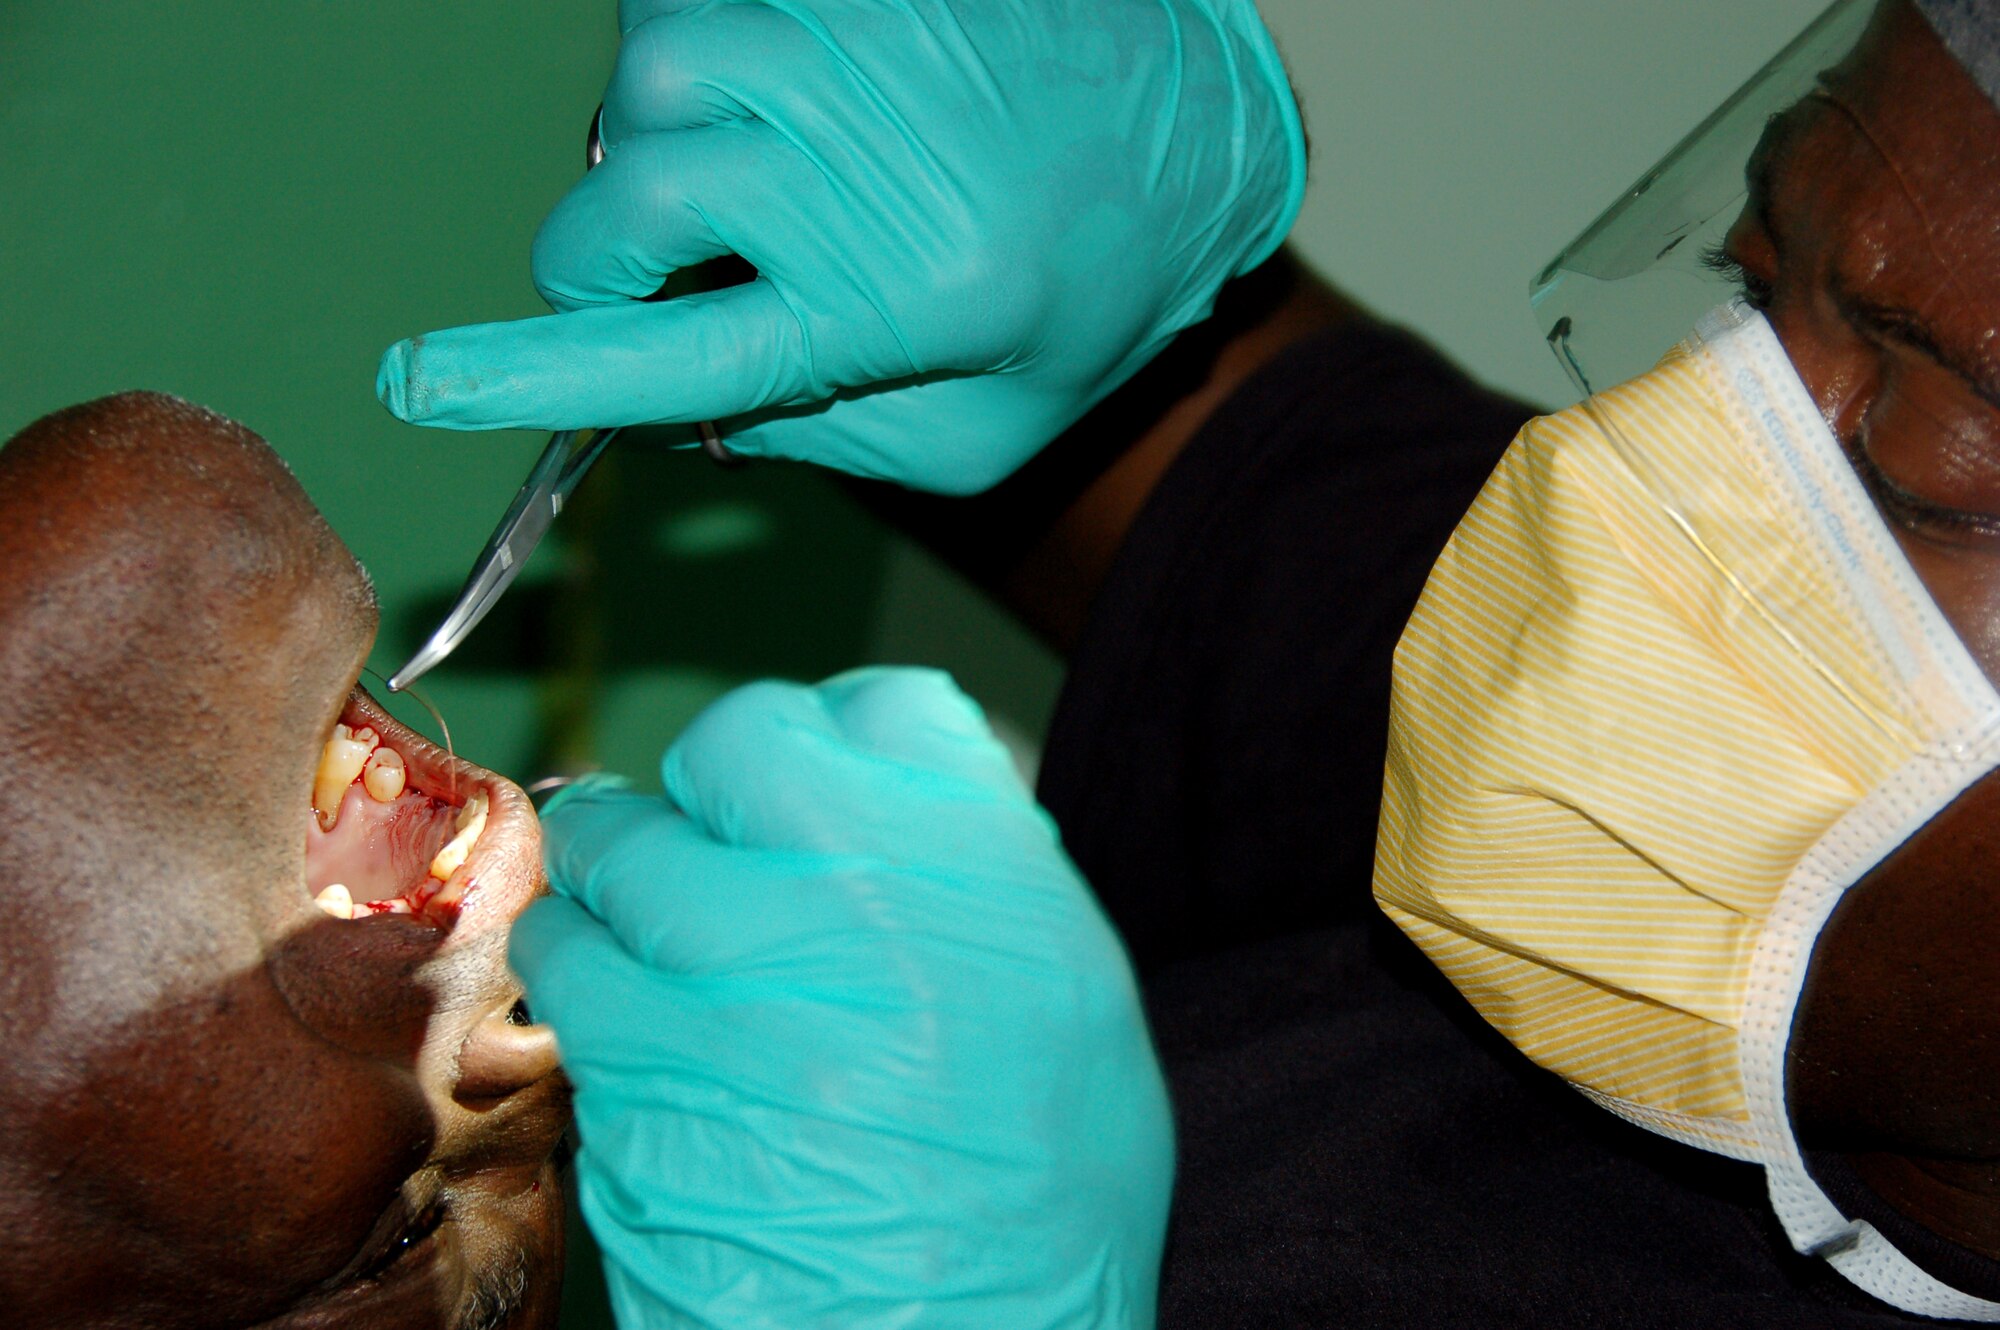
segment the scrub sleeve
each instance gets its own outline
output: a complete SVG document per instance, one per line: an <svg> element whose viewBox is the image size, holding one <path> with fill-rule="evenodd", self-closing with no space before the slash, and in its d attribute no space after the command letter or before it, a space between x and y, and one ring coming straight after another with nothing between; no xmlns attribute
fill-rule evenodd
<svg viewBox="0 0 2000 1330"><path fill-rule="evenodd" d="M1052 724L1038 792L1135 955L1175 1102L1181 1154L1161 1297L1161 1326L1848 1327L1924 1324L1872 1301L1819 1262L1795 1255L1767 1209L1759 1170L1653 1137L1597 1109L1504 1044L1378 912L1369 893L1394 644L1439 550L1530 409L1481 389L1409 335L1356 322L1298 343L1244 385L1178 458L1141 513L1092 609Z"/></svg>

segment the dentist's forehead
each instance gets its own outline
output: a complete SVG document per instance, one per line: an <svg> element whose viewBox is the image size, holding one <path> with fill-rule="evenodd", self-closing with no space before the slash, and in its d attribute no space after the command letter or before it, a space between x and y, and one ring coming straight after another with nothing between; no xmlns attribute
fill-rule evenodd
<svg viewBox="0 0 2000 1330"><path fill-rule="evenodd" d="M2000 106L2000 4L1993 0L1915 0L1916 6L1946 47L1974 81L1996 106Z"/></svg>

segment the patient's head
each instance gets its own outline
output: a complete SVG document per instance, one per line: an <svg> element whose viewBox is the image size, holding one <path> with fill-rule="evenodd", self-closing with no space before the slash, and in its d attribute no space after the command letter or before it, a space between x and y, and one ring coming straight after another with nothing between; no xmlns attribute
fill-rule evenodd
<svg viewBox="0 0 2000 1330"><path fill-rule="evenodd" d="M488 1327L549 1324L559 1281L561 1208L551 1157L567 1117L548 1034L524 1023L504 960L506 925L541 887L534 815L515 786L450 758L386 716L353 686L377 625L366 577L268 447L243 427L170 398L128 393L38 420L0 449L0 1027L7 1031L6 1078L0 1081L0 1281L13 1325ZM336 723L361 732L348 767L321 771Z"/></svg>

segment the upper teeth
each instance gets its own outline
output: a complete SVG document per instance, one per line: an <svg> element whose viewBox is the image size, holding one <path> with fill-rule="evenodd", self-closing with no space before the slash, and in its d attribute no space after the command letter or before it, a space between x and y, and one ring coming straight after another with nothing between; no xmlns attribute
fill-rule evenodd
<svg viewBox="0 0 2000 1330"><path fill-rule="evenodd" d="M352 899L351 892L344 884L334 883L323 889L314 899L315 906L336 919L350 920L366 918L378 914L407 915L415 912L410 900L398 897L357 902Z"/></svg>
<svg viewBox="0 0 2000 1330"><path fill-rule="evenodd" d="M394 750L385 746L376 748L368 758L362 772L362 780L367 793L377 802L390 802L402 794L406 781L406 769L402 756Z"/></svg>
<svg viewBox="0 0 2000 1330"><path fill-rule="evenodd" d="M324 747L315 779L312 804L323 830L331 831L338 821L340 802L348 787L360 775L370 756L379 744L379 737L367 726L355 731L343 724L336 724Z"/></svg>
<svg viewBox="0 0 2000 1330"><path fill-rule="evenodd" d="M350 891L344 884L336 883L327 886L314 898L316 905L331 916L341 919L350 919L353 915L353 904Z"/></svg>

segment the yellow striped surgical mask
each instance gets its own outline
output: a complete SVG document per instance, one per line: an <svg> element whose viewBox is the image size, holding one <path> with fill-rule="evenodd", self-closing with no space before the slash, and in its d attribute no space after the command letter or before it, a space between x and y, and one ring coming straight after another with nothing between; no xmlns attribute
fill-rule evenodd
<svg viewBox="0 0 2000 1330"><path fill-rule="evenodd" d="M1764 1165L1777 1213L1798 1249L1822 1254L1870 1293L1923 1315L1996 1320L2000 1307L1954 1291L1914 1266L1869 1225L1843 1216L1806 1174L1786 1106L1785 1051L1813 943L1843 891L2000 760L2000 700L1910 568L1763 316L1738 303L1714 311L1649 374L1524 428L1445 548L1399 645L1374 890L1378 901L1490 1022L1527 1055L1618 1115L1678 1140Z"/></svg>

